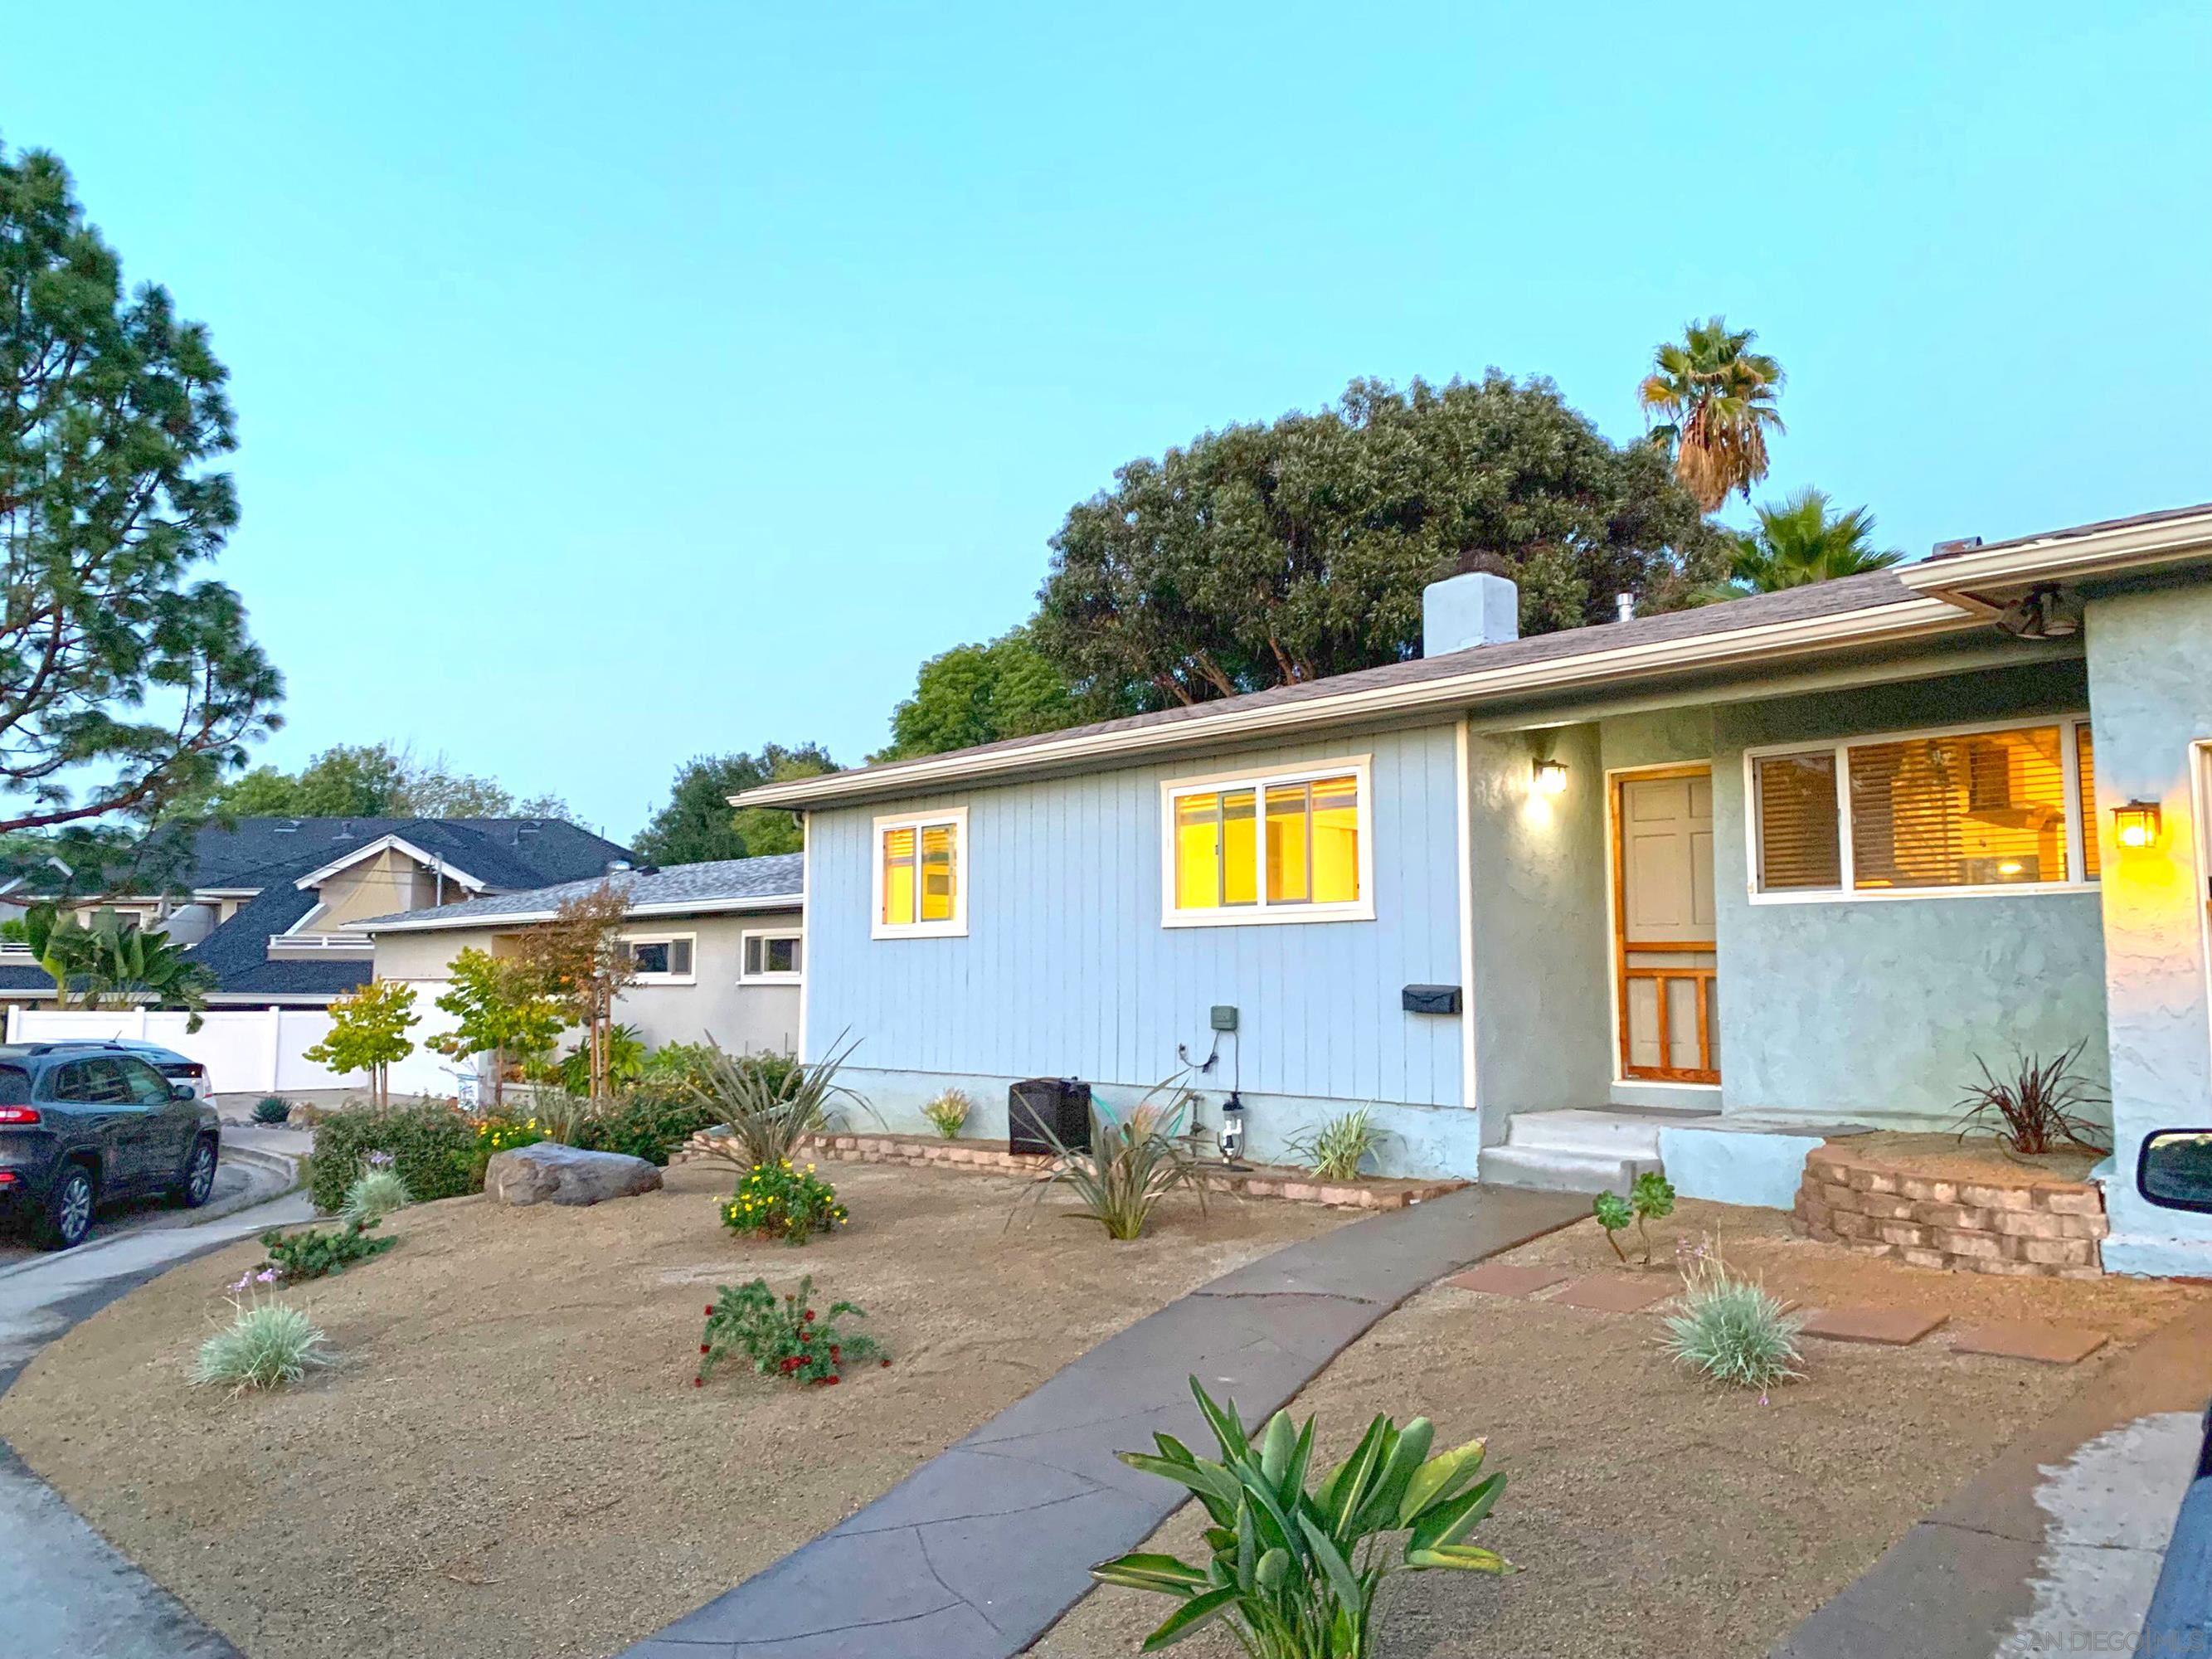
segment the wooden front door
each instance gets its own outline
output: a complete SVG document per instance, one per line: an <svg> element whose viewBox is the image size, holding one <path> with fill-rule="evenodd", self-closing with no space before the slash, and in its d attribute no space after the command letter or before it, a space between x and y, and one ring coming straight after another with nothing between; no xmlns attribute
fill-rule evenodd
<svg viewBox="0 0 2212 1659"><path fill-rule="evenodd" d="M1717 965L1713 874L1713 820L1711 769L1701 766L1626 775L1616 779L1613 795L1615 948L1622 1073L1626 1078L1711 1084L1720 1080L1715 991Z"/></svg>

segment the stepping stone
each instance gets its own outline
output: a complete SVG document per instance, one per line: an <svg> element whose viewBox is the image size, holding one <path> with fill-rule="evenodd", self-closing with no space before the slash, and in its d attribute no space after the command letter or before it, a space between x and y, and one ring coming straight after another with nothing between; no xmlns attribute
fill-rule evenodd
<svg viewBox="0 0 2212 1659"><path fill-rule="evenodd" d="M1603 1312L1628 1313L1641 1311L1676 1294L1676 1283L1659 1278L1637 1279L1618 1274L1600 1274L1577 1280L1550 1298L1551 1302Z"/></svg>
<svg viewBox="0 0 2212 1659"><path fill-rule="evenodd" d="M2110 1339L2106 1334L2084 1328L2035 1321L1996 1322L1960 1330L1955 1334L1953 1346L1958 1352L2025 1359L2055 1364L2073 1364L2103 1347Z"/></svg>
<svg viewBox="0 0 2212 1659"><path fill-rule="evenodd" d="M1944 1323L1948 1316L1911 1310L1861 1307L1848 1307L1818 1310L1808 1317L1802 1328L1802 1334L1833 1340L1904 1346L1914 1343Z"/></svg>
<svg viewBox="0 0 2212 1659"><path fill-rule="evenodd" d="M1570 1275L1565 1272L1547 1267L1486 1263L1444 1279L1443 1284L1455 1288L1500 1296L1527 1297L1565 1281Z"/></svg>

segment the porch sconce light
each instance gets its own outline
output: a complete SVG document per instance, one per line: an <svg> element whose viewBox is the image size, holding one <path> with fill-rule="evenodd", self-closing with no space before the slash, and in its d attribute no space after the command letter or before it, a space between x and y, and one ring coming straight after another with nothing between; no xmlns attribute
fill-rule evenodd
<svg viewBox="0 0 2212 1659"><path fill-rule="evenodd" d="M1533 762L1533 788L1540 794L1556 795L1563 793L1567 787L1567 766L1556 759L1540 759Z"/></svg>
<svg viewBox="0 0 2212 1659"><path fill-rule="evenodd" d="M2123 848L2139 849L2156 846L2163 832L2161 807L2158 803L2136 799L2114 809L2116 839Z"/></svg>

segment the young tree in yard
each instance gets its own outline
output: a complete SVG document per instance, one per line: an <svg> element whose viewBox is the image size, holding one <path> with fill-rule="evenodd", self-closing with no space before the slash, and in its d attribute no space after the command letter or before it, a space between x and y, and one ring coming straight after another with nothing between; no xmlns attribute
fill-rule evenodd
<svg viewBox="0 0 2212 1659"><path fill-rule="evenodd" d="M571 1021L568 1007L548 989L529 964L516 957L497 957L471 946L458 953L449 967L450 990L437 999L437 1006L457 1018L454 1030L431 1040L431 1048L459 1059L488 1053L493 1056L493 1101L495 1110L502 1103L505 1072L509 1060L526 1060L550 1053Z"/></svg>
<svg viewBox="0 0 2212 1659"><path fill-rule="evenodd" d="M1525 634L1610 620L1617 592L1640 594L1648 609L1681 604L1720 572L1723 542L1651 443L1614 447L1540 379L1519 383L1494 371L1479 384L1353 382L1338 404L1259 426L1232 427L1120 470L1115 489L1073 508L1058 534L1033 633L1038 651L1068 682L1087 715L1128 713L1184 705L1405 659L1419 652L1422 589L1467 568L1498 568L1518 582Z"/></svg>
<svg viewBox="0 0 2212 1659"><path fill-rule="evenodd" d="M823 774L839 769L825 750L813 743L790 749L771 742L759 752L696 757L678 771L669 800L631 842L640 860L660 866L737 859L799 850L802 842L793 814L731 807L730 796L772 781Z"/></svg>
<svg viewBox="0 0 2212 1659"><path fill-rule="evenodd" d="M405 1033L420 1021L413 1011L416 997L412 988L400 981L376 979L329 1004L331 1028L321 1042L304 1051L304 1058L340 1073L365 1072L370 1076L373 1098L380 1108L389 1104L388 1067L413 1051L416 1043Z"/></svg>
<svg viewBox="0 0 2212 1659"><path fill-rule="evenodd" d="M1749 501L1751 485L1768 473L1765 432L1785 430L1775 404L1785 378L1775 358L1747 349L1756 337L1753 330L1730 331L1719 315L1687 325L1681 343L1663 343L1655 352L1654 370L1639 386L1639 400L1655 423L1652 435L1672 454L1676 475L1705 512L1715 511L1737 489Z"/></svg>
<svg viewBox="0 0 2212 1659"><path fill-rule="evenodd" d="M892 716L892 743L869 760L880 762L943 752L1009 738L1035 735L1076 725L1082 718L1065 678L1037 650L1026 625L986 645L962 645L922 664L914 696L896 705Z"/></svg>
<svg viewBox="0 0 2212 1659"><path fill-rule="evenodd" d="M222 549L238 517L232 478L210 464L235 447L225 374L201 325L179 319L166 290L147 284L126 295L117 256L86 222L63 166L48 153L0 154L0 832L104 820L152 823L173 801L211 791L225 770L243 763L245 743L274 728L282 680L249 637L239 596L199 572Z"/></svg>
<svg viewBox="0 0 2212 1659"><path fill-rule="evenodd" d="M583 1025L589 1060L589 1094L595 1100L607 1093L607 1055L615 1003L637 977L633 955L622 933L627 916L627 898L621 888L609 881L587 894L562 902L551 921L538 924L522 933L516 959L546 994L557 1000L568 1023Z"/></svg>

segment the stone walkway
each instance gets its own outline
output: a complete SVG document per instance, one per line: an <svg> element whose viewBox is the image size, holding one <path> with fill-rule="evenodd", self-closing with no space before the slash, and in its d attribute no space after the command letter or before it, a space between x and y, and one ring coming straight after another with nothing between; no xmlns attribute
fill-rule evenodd
<svg viewBox="0 0 2212 1659"><path fill-rule="evenodd" d="M1210 1444L1187 1383L1193 1373L1254 1423L1284 1404L1338 1353L1412 1293L1458 1268L1587 1215L1588 1200L1570 1194L1472 1187L1290 1247L1213 1281L1109 1339L839 1525L626 1653L627 1659L1003 1659L1025 1649L1091 1588L1090 1565L1137 1545L1181 1504L1182 1489L1121 1465L1116 1450L1150 1448L1155 1430Z"/></svg>

